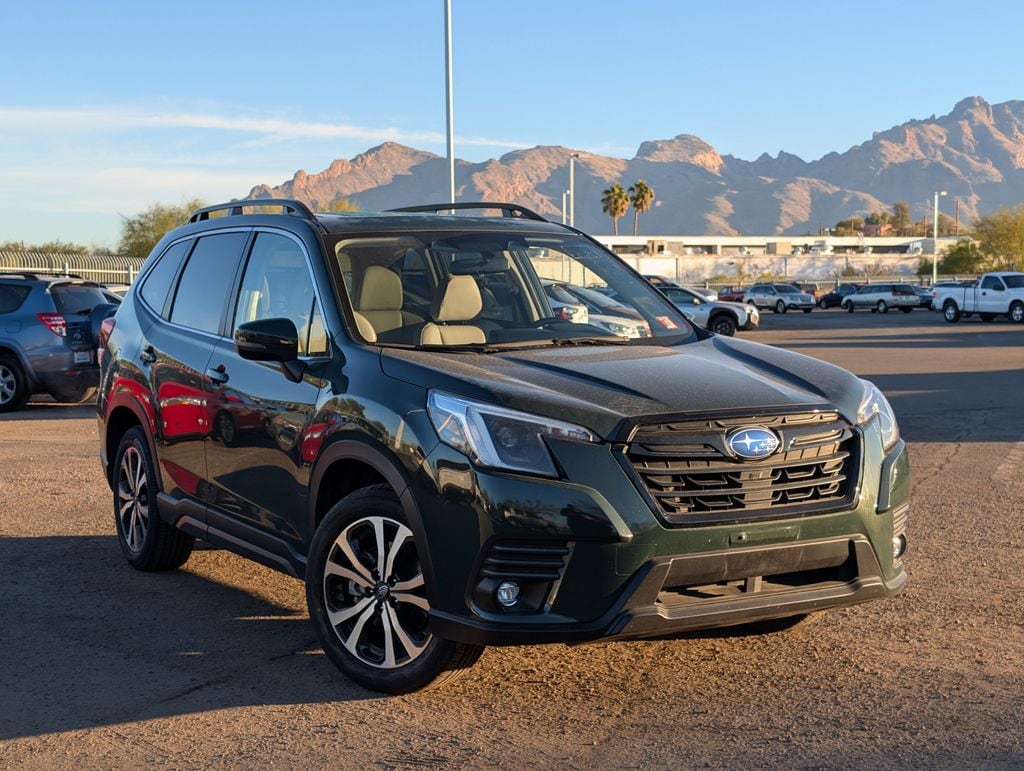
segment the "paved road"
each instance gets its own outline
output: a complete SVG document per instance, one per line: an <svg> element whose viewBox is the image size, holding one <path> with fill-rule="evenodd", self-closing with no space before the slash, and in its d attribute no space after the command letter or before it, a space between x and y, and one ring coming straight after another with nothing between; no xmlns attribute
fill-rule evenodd
<svg viewBox="0 0 1024 771"><path fill-rule="evenodd" d="M910 444L915 475L908 590L896 599L833 612L771 635L701 634L676 640L489 650L469 674L441 691L387 699L353 686L323 658L308 623L300 584L222 551L201 550L176 574L144 576L125 566L114 540L109 491L99 477L92 409L39 404L0 425L0 767L151 766L163 767L364 765L563 766L863 766L1020 767L1024 762L1024 535L1024 326L968 321L948 326L935 315L817 313L764 317L763 327L748 337L833 361L875 380L890 396Z"/></svg>

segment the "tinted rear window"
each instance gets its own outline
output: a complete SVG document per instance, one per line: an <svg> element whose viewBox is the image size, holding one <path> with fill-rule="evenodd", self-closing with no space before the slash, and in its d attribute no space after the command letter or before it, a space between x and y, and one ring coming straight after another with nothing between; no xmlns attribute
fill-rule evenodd
<svg viewBox="0 0 1024 771"><path fill-rule="evenodd" d="M57 284L51 287L50 292L55 304L57 312L65 316L86 315L96 306L107 302L100 288L96 286L69 284Z"/></svg>
<svg viewBox="0 0 1024 771"><path fill-rule="evenodd" d="M17 286L4 284L0 284L0 314L13 312L21 306L31 290L31 286Z"/></svg>
<svg viewBox="0 0 1024 771"><path fill-rule="evenodd" d="M179 282L170 317L171 321L191 328L217 334L219 330L220 320L237 271L243 248L248 237L248 233L223 233L203 237L199 239L186 265Z"/></svg>

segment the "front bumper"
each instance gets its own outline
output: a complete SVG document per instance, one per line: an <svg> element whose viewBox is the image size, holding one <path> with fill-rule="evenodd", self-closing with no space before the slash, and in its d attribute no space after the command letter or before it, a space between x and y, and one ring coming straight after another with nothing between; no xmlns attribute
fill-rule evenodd
<svg viewBox="0 0 1024 771"><path fill-rule="evenodd" d="M805 511L762 520L671 526L657 516L608 448L555 439L550 442L564 480L544 480L478 470L442 444L426 460L435 484L435 504L421 507L436 592L431 598L431 630L442 637L474 644L501 645L651 637L797 615L892 596L901 590L908 576L901 562L892 558L892 539L897 530L904 533L909 482L906 448L902 441L884 458L874 432L866 432L858 491L851 509L820 514ZM529 601L523 609L505 609L493 601L494 588L506 577L519 581Z"/></svg>

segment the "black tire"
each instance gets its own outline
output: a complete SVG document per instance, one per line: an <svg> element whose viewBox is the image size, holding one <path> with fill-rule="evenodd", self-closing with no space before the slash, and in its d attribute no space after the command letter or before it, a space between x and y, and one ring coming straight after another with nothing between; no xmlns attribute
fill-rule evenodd
<svg viewBox="0 0 1024 771"><path fill-rule="evenodd" d="M1011 321L1015 323L1024 323L1024 304L1018 301L1011 304L1008 315Z"/></svg>
<svg viewBox="0 0 1024 771"><path fill-rule="evenodd" d="M87 401L91 399L96 395L97 389L95 386L86 386L78 384L70 384L65 387L58 388L56 387L50 389L49 392L54 399L58 402L70 404L79 404Z"/></svg>
<svg viewBox="0 0 1024 771"><path fill-rule="evenodd" d="M802 313L808 314L812 312L813 308L805 308L801 310L804 312Z"/></svg>
<svg viewBox="0 0 1024 771"><path fill-rule="evenodd" d="M787 308L783 300L778 300L774 307L774 313L781 313L783 314L787 312Z"/></svg>
<svg viewBox="0 0 1024 771"><path fill-rule="evenodd" d="M979 313L979 316L982 322L993 322L997 314L989 313Z"/></svg>
<svg viewBox="0 0 1024 771"><path fill-rule="evenodd" d="M15 411L21 408L31 395L28 380L17 359L8 355L0 355L0 413Z"/></svg>
<svg viewBox="0 0 1024 771"><path fill-rule="evenodd" d="M854 311L854 306L852 302L853 301L847 301L843 306L847 311L849 313L853 313Z"/></svg>
<svg viewBox="0 0 1024 771"><path fill-rule="evenodd" d="M901 307L900 310L904 313L912 313L914 309L913 307Z"/></svg>
<svg viewBox="0 0 1024 771"><path fill-rule="evenodd" d="M734 336L737 329L736 319L728 313L719 313L711 318L709 325L709 330L715 333L726 336Z"/></svg>
<svg viewBox="0 0 1024 771"><path fill-rule="evenodd" d="M147 441L142 429L136 426L128 430L122 438L117 451L112 471L114 515L119 544L126 559L134 568L143 571L164 571L178 568L186 562L192 551L194 538L162 521L158 510L156 494L157 490L154 466Z"/></svg>
<svg viewBox="0 0 1024 771"><path fill-rule="evenodd" d="M829 306L827 302L824 298L818 301L818 307L823 310L827 310Z"/></svg>
<svg viewBox="0 0 1024 771"><path fill-rule="evenodd" d="M955 323L959 321L961 317L961 313L953 300L947 300L943 306L942 310L944 319L949 323Z"/></svg>
<svg viewBox="0 0 1024 771"><path fill-rule="evenodd" d="M876 309L878 313L884 314L888 313L889 309L887 303L883 300L879 300L876 305Z"/></svg>
<svg viewBox="0 0 1024 771"><path fill-rule="evenodd" d="M326 654L349 678L368 689L391 694L401 694L439 686L467 670L480 656L484 647L454 642L430 634L427 627L428 588L421 568L415 540L399 500L387 484L366 487L347 496L332 507L313 536L306 573L306 590L310 619ZM398 660L399 647L406 662Z"/></svg>

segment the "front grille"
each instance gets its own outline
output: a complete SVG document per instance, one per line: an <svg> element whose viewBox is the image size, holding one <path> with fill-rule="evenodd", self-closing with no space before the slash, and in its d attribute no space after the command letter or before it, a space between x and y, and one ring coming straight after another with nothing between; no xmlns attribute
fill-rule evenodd
<svg viewBox="0 0 1024 771"><path fill-rule="evenodd" d="M779 415L674 421L639 426L626 449L626 457L641 486L657 510L671 523L736 520L802 511L825 512L852 504L858 482L860 434L834 411L813 411ZM730 430L754 426L771 428L780 436L780 451L757 461L740 459L726 448L726 436Z"/></svg>
<svg viewBox="0 0 1024 771"><path fill-rule="evenodd" d="M537 581L559 581L569 549L565 542L513 542L507 541L493 544L484 559L480 571L481 577Z"/></svg>

